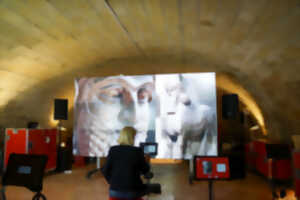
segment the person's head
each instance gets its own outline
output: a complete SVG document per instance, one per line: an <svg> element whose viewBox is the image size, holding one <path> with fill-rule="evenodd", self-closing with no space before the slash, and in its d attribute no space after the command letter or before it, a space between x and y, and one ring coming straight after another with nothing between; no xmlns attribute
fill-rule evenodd
<svg viewBox="0 0 300 200"><path fill-rule="evenodd" d="M136 134L136 130L132 127L124 127L120 133L120 135L118 139L118 143L121 145L133 145L134 143L134 139Z"/></svg>

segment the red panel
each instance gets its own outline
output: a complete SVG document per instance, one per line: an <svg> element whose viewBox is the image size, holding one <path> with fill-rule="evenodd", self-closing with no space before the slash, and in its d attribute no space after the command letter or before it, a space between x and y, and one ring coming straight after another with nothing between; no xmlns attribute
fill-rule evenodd
<svg viewBox="0 0 300 200"><path fill-rule="evenodd" d="M200 158L196 158L196 169L195 171L197 180L198 179L225 179L230 177L229 169L229 165L228 158L222 157L198 157ZM212 173L210 174L205 174L204 172L203 165L203 161L211 162L212 164ZM226 169L225 172L218 172L217 169L217 165L220 164L224 164Z"/></svg>
<svg viewBox="0 0 300 200"><path fill-rule="evenodd" d="M295 192L297 197L300 197L300 179L296 179L295 182L295 189L296 191Z"/></svg>
<svg viewBox="0 0 300 200"><path fill-rule="evenodd" d="M5 144L4 157L5 161L4 163L4 167L6 167L10 153L17 153L26 154L27 152L27 129L6 129L5 134Z"/></svg>
<svg viewBox="0 0 300 200"><path fill-rule="evenodd" d="M48 157L48 162L46 168L47 170L54 169L56 168L57 160L57 143L56 145L57 137L57 130L55 129L46 129L45 132L45 147Z"/></svg>
<svg viewBox="0 0 300 200"><path fill-rule="evenodd" d="M266 177L268 177L268 169L269 169L267 160L266 143L261 141L253 141L252 144L252 148L254 156L251 158L255 160L255 167L258 172Z"/></svg>
<svg viewBox="0 0 300 200"><path fill-rule="evenodd" d="M266 147L265 143L260 141L254 141L253 144L254 146L253 147L255 152L260 156L266 157L267 156Z"/></svg>
<svg viewBox="0 0 300 200"><path fill-rule="evenodd" d="M246 162L249 167L254 168L255 168L256 164L256 153L252 150L254 150L252 141L251 143L247 143L245 146L245 150Z"/></svg>
<svg viewBox="0 0 300 200"><path fill-rule="evenodd" d="M294 166L295 168L300 169L300 152L294 152L293 154L293 158Z"/></svg>
<svg viewBox="0 0 300 200"><path fill-rule="evenodd" d="M57 152L56 149L56 133L57 133L56 129L32 129L30 130L29 131L29 154L44 154L48 156L48 161L46 166L46 170L55 169L56 167Z"/></svg>
<svg viewBox="0 0 300 200"><path fill-rule="evenodd" d="M44 141L44 137L43 130L39 129L30 129L29 132L29 143L28 153L31 154L45 154Z"/></svg>
<svg viewBox="0 0 300 200"><path fill-rule="evenodd" d="M291 160L275 160L273 163L272 168L273 178L275 179L284 180L291 179L292 177L292 171Z"/></svg>
<svg viewBox="0 0 300 200"><path fill-rule="evenodd" d="M246 155L246 161L248 166L252 168L255 168L256 164L256 157L254 153L249 153L247 154Z"/></svg>
<svg viewBox="0 0 300 200"><path fill-rule="evenodd" d="M85 166L85 160L83 156L74 156L74 166L80 167Z"/></svg>
<svg viewBox="0 0 300 200"><path fill-rule="evenodd" d="M293 155L293 162L294 166L293 166L296 172L300 169L300 152L294 152ZM300 179L298 179L297 174L297 172L295 175L294 181L295 191L297 197L300 197Z"/></svg>
<svg viewBox="0 0 300 200"><path fill-rule="evenodd" d="M266 157L264 157L260 155L259 154L256 158L256 170L263 175L267 177L268 177L268 163Z"/></svg>
<svg viewBox="0 0 300 200"><path fill-rule="evenodd" d="M269 169L269 165L267 161L266 143L261 141L254 141L253 144L253 151L256 152L251 154L251 143L245 147L246 151L246 154L247 164L250 165L252 164L253 160L255 160L255 169L260 173L266 177L268 177ZM286 180L292 178L293 170L292 172L291 160L286 159L288 160L273 160L271 166L272 164L272 178L282 180ZM295 167L300 169L300 152L293 155L294 159Z"/></svg>

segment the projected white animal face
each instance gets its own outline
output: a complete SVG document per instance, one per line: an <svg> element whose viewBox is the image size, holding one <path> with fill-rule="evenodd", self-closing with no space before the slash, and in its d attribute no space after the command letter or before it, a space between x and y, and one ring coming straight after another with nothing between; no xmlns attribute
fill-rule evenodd
<svg viewBox="0 0 300 200"><path fill-rule="evenodd" d="M103 80L91 79L86 82L79 83L79 87L84 88L81 95L76 102L83 102L84 106L80 115L86 119L80 121L85 121L85 124L76 124L81 127L78 128L84 128L82 136L86 137L87 135L93 140L80 149L88 149L89 154L94 151L92 154L99 156L105 155L110 146L117 144L117 140L120 130L125 126L133 126L137 131L135 142L136 145L145 141L147 135L146 134L149 127L150 113L149 104L152 100L153 84L151 81L137 81L133 78L129 79L119 77L117 78L108 78ZM82 140L88 140L87 138L82 138Z"/></svg>
<svg viewBox="0 0 300 200"><path fill-rule="evenodd" d="M188 84L184 78L177 74L171 75L161 75L156 78L156 88L160 101L160 114L157 126L157 139L160 143L159 148L159 153L158 157L163 158L173 158L177 159L184 158L188 159L192 157L192 155L199 155L197 154L207 155L211 152L215 153L215 148L216 144L212 144L210 138L214 131L210 124L214 122L213 113L209 106L200 104L196 101L195 94L200 95L197 86L193 86L194 90L188 92L187 88L192 86L190 81Z"/></svg>

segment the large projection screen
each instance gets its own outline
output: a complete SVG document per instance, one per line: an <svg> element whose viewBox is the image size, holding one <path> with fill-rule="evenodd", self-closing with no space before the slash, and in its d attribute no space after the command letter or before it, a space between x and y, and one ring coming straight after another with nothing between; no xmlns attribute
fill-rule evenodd
<svg viewBox="0 0 300 200"><path fill-rule="evenodd" d="M156 158L181 159L191 159L194 155L203 156L217 156L217 136L216 87L215 73L188 73L183 74L146 75L140 76L121 76L82 78L75 79L74 129L73 140L74 147L73 152L76 155L96 157L101 157L106 156L110 147L118 144L117 140L123 127L128 126L132 126L137 130L137 134L135 138L135 146L139 146L140 142L158 142L158 154Z"/></svg>

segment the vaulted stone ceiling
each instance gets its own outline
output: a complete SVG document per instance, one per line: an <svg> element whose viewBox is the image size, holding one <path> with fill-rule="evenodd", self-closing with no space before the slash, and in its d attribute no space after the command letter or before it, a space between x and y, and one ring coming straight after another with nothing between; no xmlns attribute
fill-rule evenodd
<svg viewBox="0 0 300 200"><path fill-rule="evenodd" d="M268 135L275 138L288 139L290 134L300 134L300 91L300 0L106 0L0 0L0 104L1 108L0 127L24 127L28 121L39 121L42 127L48 127L52 125L53 98L64 97L69 99L72 107L73 81L75 77L90 76L103 76L121 74L141 74L215 71L218 75L217 86L229 92L237 92L262 127L265 123ZM72 118L66 123L71 126Z"/></svg>

